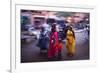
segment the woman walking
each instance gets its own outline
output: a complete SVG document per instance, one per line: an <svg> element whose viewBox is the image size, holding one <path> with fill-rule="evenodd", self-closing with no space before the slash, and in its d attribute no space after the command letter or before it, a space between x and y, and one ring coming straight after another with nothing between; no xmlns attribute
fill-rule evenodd
<svg viewBox="0 0 100 73"><path fill-rule="evenodd" d="M54 60L56 56L57 48L56 46L58 42L58 32L56 30L56 24L53 24L51 29L50 38L49 46L48 53L48 59L50 60Z"/></svg>
<svg viewBox="0 0 100 73"><path fill-rule="evenodd" d="M44 27L42 27L41 30L39 39L38 44L38 45L40 48L40 53L42 54L47 53L48 45L49 41L48 34Z"/></svg>
<svg viewBox="0 0 100 73"><path fill-rule="evenodd" d="M67 26L66 31L66 42L67 54L69 56L73 56L74 55L76 50L75 47L75 34L71 26Z"/></svg>

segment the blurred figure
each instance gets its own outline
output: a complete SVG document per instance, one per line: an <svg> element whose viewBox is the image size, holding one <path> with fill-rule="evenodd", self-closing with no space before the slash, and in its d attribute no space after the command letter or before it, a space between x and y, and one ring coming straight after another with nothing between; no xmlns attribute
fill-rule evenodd
<svg viewBox="0 0 100 73"><path fill-rule="evenodd" d="M86 28L86 24L87 24L84 19L85 19L86 15L85 13L76 12L73 16L75 27L77 29L82 29Z"/></svg>
<svg viewBox="0 0 100 73"><path fill-rule="evenodd" d="M49 40L48 35L46 30L45 32L45 27L41 27L40 37L39 40L38 45L40 48L40 52L41 54L46 53L47 53L48 46Z"/></svg>
<svg viewBox="0 0 100 73"><path fill-rule="evenodd" d="M74 21L72 16L68 16L66 20L67 22L66 26L73 26Z"/></svg>
<svg viewBox="0 0 100 73"><path fill-rule="evenodd" d="M46 31L50 31L51 29L49 24L47 24L47 20L45 18L42 22L42 26L46 28L45 29Z"/></svg>
<svg viewBox="0 0 100 73"><path fill-rule="evenodd" d="M66 42L67 54L69 56L73 56L75 53L75 49L76 51L75 46L75 35L73 30L71 26L67 26L66 33Z"/></svg>
<svg viewBox="0 0 100 73"><path fill-rule="evenodd" d="M56 30L56 24L53 23L52 26L50 34L50 40L48 52L48 60L54 60L56 56L57 48L56 46L58 42L58 32Z"/></svg>

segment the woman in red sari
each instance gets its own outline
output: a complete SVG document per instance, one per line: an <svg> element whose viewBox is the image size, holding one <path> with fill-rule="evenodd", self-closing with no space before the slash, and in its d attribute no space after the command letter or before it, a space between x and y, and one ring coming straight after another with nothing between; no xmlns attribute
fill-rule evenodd
<svg viewBox="0 0 100 73"><path fill-rule="evenodd" d="M50 60L54 60L56 56L57 51L57 47L56 46L58 42L58 32L56 30L56 24L53 24L51 30L50 36L50 40L48 52L48 59Z"/></svg>

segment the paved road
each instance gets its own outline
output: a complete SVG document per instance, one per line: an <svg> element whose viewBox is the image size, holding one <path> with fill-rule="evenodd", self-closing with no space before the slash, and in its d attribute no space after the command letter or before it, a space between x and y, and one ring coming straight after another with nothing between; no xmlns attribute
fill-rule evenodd
<svg viewBox="0 0 100 73"><path fill-rule="evenodd" d="M67 60L84 60L89 59L89 40L87 39L88 37L86 32L81 32L81 33L76 31L75 35L76 37L76 52L75 56L71 57L68 57L66 53L67 51L66 47L65 46L65 42L63 42L62 57L62 61ZM47 56L41 56L40 53L40 48L39 48L36 46L37 42L38 41L34 39L32 42L28 43L22 43L21 50L21 61L22 63L31 62L44 62L48 61L46 57Z"/></svg>

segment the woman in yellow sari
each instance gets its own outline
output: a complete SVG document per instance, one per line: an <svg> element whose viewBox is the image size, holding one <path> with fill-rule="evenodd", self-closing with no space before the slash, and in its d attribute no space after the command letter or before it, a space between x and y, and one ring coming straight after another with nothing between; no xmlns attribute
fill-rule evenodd
<svg viewBox="0 0 100 73"><path fill-rule="evenodd" d="M69 56L73 56L74 55L76 50L75 47L75 35L73 30L71 26L67 26L66 35L66 42L67 54Z"/></svg>

